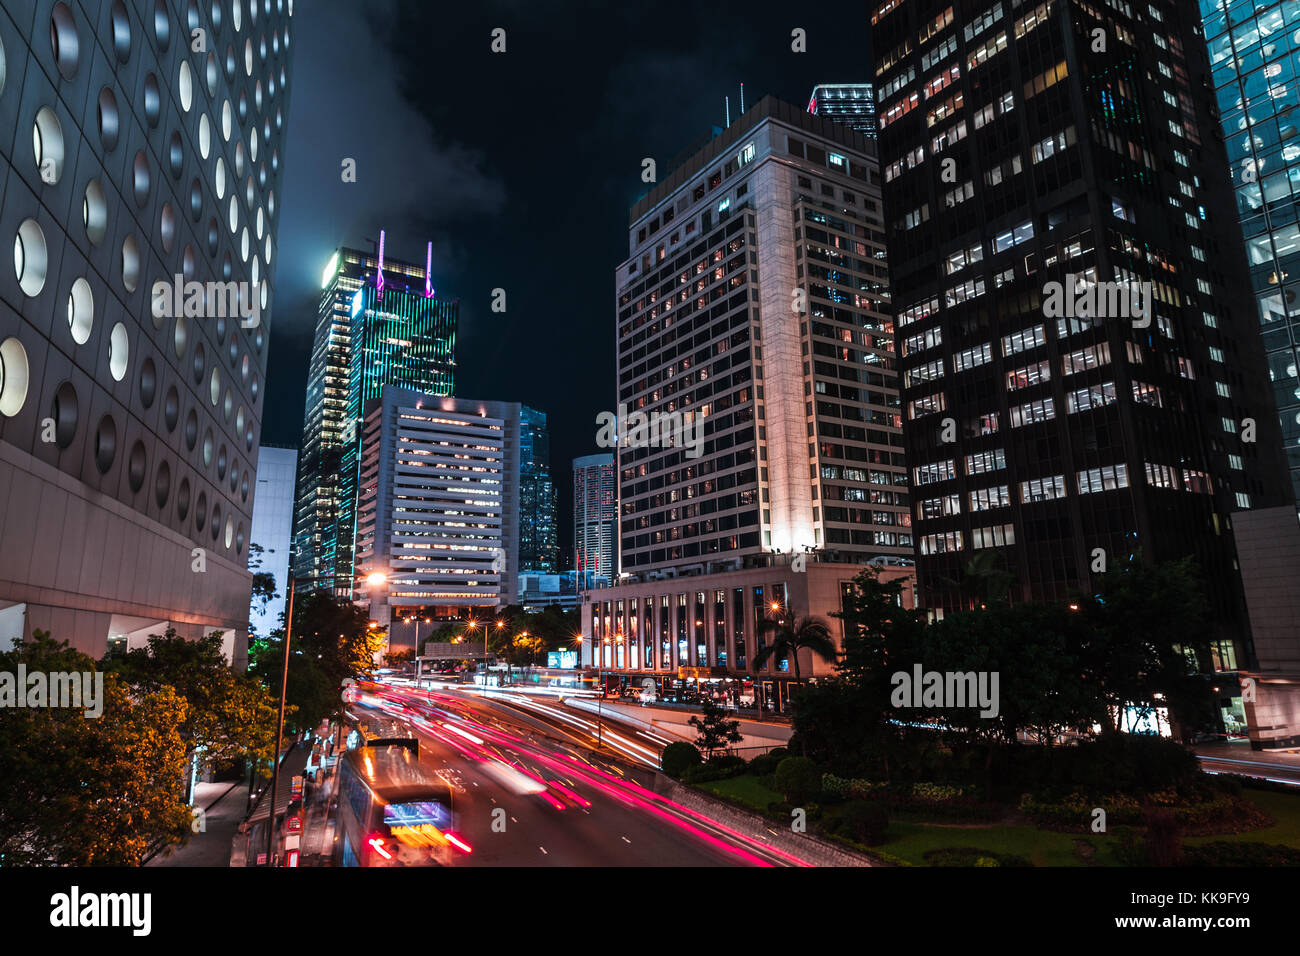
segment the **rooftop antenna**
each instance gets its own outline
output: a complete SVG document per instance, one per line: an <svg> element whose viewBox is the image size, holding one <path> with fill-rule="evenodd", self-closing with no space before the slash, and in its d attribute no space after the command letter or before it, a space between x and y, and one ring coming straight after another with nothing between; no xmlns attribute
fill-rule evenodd
<svg viewBox="0 0 1300 956"><path fill-rule="evenodd" d="M744 85L742 81L740 87L740 112L742 116L745 112L744 101Z"/></svg>
<svg viewBox="0 0 1300 956"><path fill-rule="evenodd" d="M430 240L427 245L426 256L426 265L425 288L424 294L426 298L431 298L434 294L434 290L431 283L431 265L432 243Z"/></svg>
<svg viewBox="0 0 1300 956"><path fill-rule="evenodd" d="M730 123L729 100L729 96L724 97L726 107L726 127L729 128Z"/></svg>
<svg viewBox="0 0 1300 956"><path fill-rule="evenodd" d="M383 272L383 264L385 245L385 231L381 229L380 236L378 254L378 262L376 278L376 289L377 293L381 298L385 284Z"/></svg>

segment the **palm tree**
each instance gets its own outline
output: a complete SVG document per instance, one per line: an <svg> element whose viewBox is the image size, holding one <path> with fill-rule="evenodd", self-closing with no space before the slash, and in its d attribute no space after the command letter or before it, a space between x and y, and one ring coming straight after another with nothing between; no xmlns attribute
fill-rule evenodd
<svg viewBox="0 0 1300 956"><path fill-rule="evenodd" d="M758 635L771 638L753 656L753 666L757 672L772 657L788 657L792 660L795 680L800 680L798 652L805 648L814 655L828 661L835 661L838 650L831 636L829 625L822 618L811 616L796 618L787 624L785 618L767 618L760 622L758 628Z"/></svg>

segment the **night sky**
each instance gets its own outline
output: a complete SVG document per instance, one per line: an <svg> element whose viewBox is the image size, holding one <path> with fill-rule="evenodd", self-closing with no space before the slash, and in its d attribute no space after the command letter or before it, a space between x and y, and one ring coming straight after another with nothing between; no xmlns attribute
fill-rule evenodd
<svg viewBox="0 0 1300 956"><path fill-rule="evenodd" d="M627 256L628 207L651 187L640 181L642 158L655 157L661 181L681 152L724 123L724 96L730 95L733 120L743 80L747 107L768 93L803 107L818 82L863 82L871 79L865 3L482 3L455 5L433 0L299 0L294 19L292 75L263 443L299 445L308 365L322 270L338 244L367 248L386 229L388 255L422 263L426 242L433 240L433 278L438 294L460 299L457 396L522 402L549 413L560 544L566 563L572 549L571 458L597 452L595 416L615 407L614 267ZM342 158L357 160L357 183L341 183ZM791 31L806 30L808 53L791 53ZM507 312L490 311L494 288L506 289ZM507 52L491 53L491 33L505 28Z"/></svg>

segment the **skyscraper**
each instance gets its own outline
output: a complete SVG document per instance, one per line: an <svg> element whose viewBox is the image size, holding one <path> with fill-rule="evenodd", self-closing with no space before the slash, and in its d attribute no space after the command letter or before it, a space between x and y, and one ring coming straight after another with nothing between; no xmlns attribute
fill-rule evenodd
<svg viewBox="0 0 1300 956"><path fill-rule="evenodd" d="M598 433L596 443L617 449L619 504L618 582L582 594L583 661L676 700L710 688L783 710L794 670L788 657L769 656L755 674L752 656L763 648L769 619L838 613L850 584L866 563L900 565L880 573L910 580L911 526L878 175L873 141L842 125L767 97L700 149L631 209L628 258L617 268L617 434ZM830 673L804 652L801 674Z"/></svg>
<svg viewBox="0 0 1300 956"><path fill-rule="evenodd" d="M520 522L519 569L551 573L557 571L559 562L556 518L556 494L551 474L549 434L546 413L522 405L521 411L519 496Z"/></svg>
<svg viewBox="0 0 1300 956"><path fill-rule="evenodd" d="M261 420L290 70L290 14L280 5L255 18L210 19L228 4L150 4L86 0L78 3L5 3L0 13L0 117L9 142L0 150L0 221L14 266L0 271L0 632L11 639L41 628L97 658L110 646L138 646L170 625L187 638L221 630L228 655L243 661L250 585L247 548ZM194 52L190 36L203 29L213 52Z"/></svg>
<svg viewBox="0 0 1300 956"><path fill-rule="evenodd" d="M863 562L879 556L910 556L912 543L882 220L872 141L847 128L767 96L635 204L630 213L629 256L616 270L619 427L629 440L618 440L621 572L721 562L733 566L765 552L825 551L840 560ZM635 439L636 416L653 416L700 430L696 447Z"/></svg>
<svg viewBox="0 0 1300 956"><path fill-rule="evenodd" d="M518 586L520 527L520 404L474 400L424 394L386 385L367 405L357 499L357 573L375 569L385 571L388 581L375 589L359 580L355 595L370 601L371 619L389 625L409 614L451 616L477 608L514 604Z"/></svg>
<svg viewBox="0 0 1300 956"><path fill-rule="evenodd" d="M1217 617L1233 637L1214 648L1214 668L1245 666L1250 650L1231 534L1234 510L1274 505L1285 499L1274 414L1249 295L1222 145L1214 133L1213 102L1195 78L1209 73L1203 44L1182 6L1169 0L1140 4L885 1L872 12L893 290L907 415L905 432L915 488L920 602L937 610L969 606L976 599L965 569L988 552L1014 577L1013 599L1058 600L1139 550L1148 562L1194 555Z"/></svg>
<svg viewBox="0 0 1300 956"><path fill-rule="evenodd" d="M1295 4L1262 0L1249 4L1201 1L1213 85L1217 96L1228 161L1248 257L1252 289L1282 431L1293 489L1300 498L1300 337L1300 198L1300 148L1294 141L1298 131L1294 111L1300 104L1300 36L1295 25L1300 13Z"/></svg>
<svg viewBox="0 0 1300 956"><path fill-rule="evenodd" d="M428 252L425 267L387 257L383 231L375 254L340 247L326 267L308 380L295 521L295 574L303 591L327 590L342 598L352 596L354 502L361 432L358 426L367 401L378 396L384 384L398 385L424 393L450 396L454 385L454 357L458 304L438 298L428 275Z"/></svg>
<svg viewBox="0 0 1300 956"><path fill-rule="evenodd" d="M578 591L585 590L595 576L603 576L609 581L616 579L617 501L614 456L608 453L577 458L573 462L574 555Z"/></svg>
<svg viewBox="0 0 1300 956"><path fill-rule="evenodd" d="M851 84L820 84L813 89L807 108L808 112L837 122L865 135L873 137L877 134L877 125L875 92L872 83Z"/></svg>

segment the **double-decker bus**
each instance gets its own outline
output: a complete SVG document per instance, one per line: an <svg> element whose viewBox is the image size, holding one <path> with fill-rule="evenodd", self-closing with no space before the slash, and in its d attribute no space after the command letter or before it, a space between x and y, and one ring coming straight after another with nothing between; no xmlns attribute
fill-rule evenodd
<svg viewBox="0 0 1300 956"><path fill-rule="evenodd" d="M344 866L408 866L451 865L457 852L470 853L470 848L454 831L453 787L421 764L414 741L374 741L347 751L341 759L338 784L337 840L335 846L335 863Z"/></svg>

